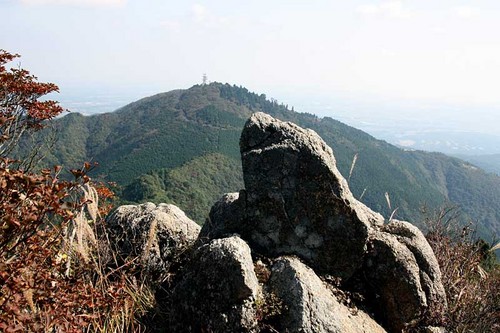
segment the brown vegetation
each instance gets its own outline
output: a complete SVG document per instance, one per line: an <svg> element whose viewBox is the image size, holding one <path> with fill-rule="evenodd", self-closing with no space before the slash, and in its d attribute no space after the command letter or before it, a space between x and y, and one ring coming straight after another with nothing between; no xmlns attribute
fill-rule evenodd
<svg viewBox="0 0 500 333"><path fill-rule="evenodd" d="M54 330L60 332L76 332L93 331L120 332L139 327L134 319L144 302L137 300L143 290L148 297L146 289L139 286L138 282L130 279L125 266L111 272L107 267L112 258L108 258L103 240L98 241L95 231L103 221L97 207L98 198L89 195L93 189L88 182L80 181L69 182L60 180L52 174L28 174L2 166L0 170L0 178L5 180L0 189L0 204L7 209L2 210L2 243L0 247L0 330L7 332L46 332Z"/></svg>
<svg viewBox="0 0 500 333"><path fill-rule="evenodd" d="M60 179L61 166L32 173L30 161L14 161L7 156L23 134L38 130L64 110L54 101L39 102L39 98L51 92L57 91L57 86L49 83L40 83L28 71L21 69L7 69L4 64L18 57L0 49L0 332L69 332L104 331L108 332L141 331L141 326L136 319L152 301L152 297L147 288L129 277L126 265L110 271L110 258L105 239L97 240L96 231L103 222L103 218L112 207L113 193L103 184L92 184L87 172L94 167L86 162L81 170L70 170L75 179L71 181Z"/></svg>
<svg viewBox="0 0 500 333"><path fill-rule="evenodd" d="M457 221L457 211L453 209L442 209L433 217L427 219L428 232L427 238L437 257L443 277L443 282L447 295L449 311L447 315L446 324L447 329L452 332L500 332L500 266L495 260L493 250L495 249L483 241L475 241L471 225L460 225Z"/></svg>

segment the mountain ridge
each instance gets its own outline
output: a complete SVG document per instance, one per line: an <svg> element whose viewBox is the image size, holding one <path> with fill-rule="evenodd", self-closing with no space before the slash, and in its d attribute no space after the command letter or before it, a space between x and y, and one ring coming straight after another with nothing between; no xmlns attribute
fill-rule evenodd
<svg viewBox="0 0 500 333"><path fill-rule="evenodd" d="M46 160L50 163L63 164L68 167L85 160L98 161L101 166L97 169L95 177L116 182L125 189L137 179L148 174L153 175L163 168L164 174L188 164L193 160L220 153L231 161L239 161L239 135L246 120L253 112L262 111L284 121L292 121L303 127L311 128L321 135L334 151L339 169L344 176L348 175L355 155L357 160L350 178L350 185L355 196L362 199L371 208L382 212L387 218L397 207L397 217L419 223L421 205L436 208L451 202L462 206L463 211L471 218L479 221L483 233L495 237L500 234L500 203L496 202L500 195L500 178L486 173L461 160L441 154L418 151L406 151L329 117L320 118L311 114L295 112L262 94L251 93L245 88L219 83L213 83L208 85L196 85L188 89L168 92L146 97L121 108L112 113L88 116L69 114L55 122L62 137ZM231 192L238 188L218 188L222 192ZM391 208L387 204L385 193L389 193ZM134 203L133 195L123 198ZM140 201L155 199L144 195ZM223 193L213 193L216 198ZM180 206L190 214L190 210Z"/></svg>
<svg viewBox="0 0 500 333"><path fill-rule="evenodd" d="M455 155L459 158L467 161L488 172L494 173L500 176L500 154L484 154L480 155Z"/></svg>

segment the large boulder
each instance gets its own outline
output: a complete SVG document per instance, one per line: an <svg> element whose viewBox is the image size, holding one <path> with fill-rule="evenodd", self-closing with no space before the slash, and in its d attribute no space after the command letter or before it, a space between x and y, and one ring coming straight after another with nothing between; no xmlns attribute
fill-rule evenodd
<svg viewBox="0 0 500 333"><path fill-rule="evenodd" d="M175 332L257 332L262 329L273 330L273 325L282 332L350 332L398 333L403 331L438 332L447 304L438 264L433 252L422 233L410 223L394 220L385 225L382 215L374 212L353 197L345 180L337 169L333 152L316 133L286 122L282 122L262 113L256 113L246 123L240 140L245 188L238 193L227 194L214 204L202 229L174 205L148 203L136 206L121 206L107 218L106 229L113 249L121 262L136 261L140 274L148 274L153 282L160 282L163 273L169 272L170 279L163 285L166 297L158 302L166 306L169 314L167 328ZM345 299L335 296L343 293L321 280L327 275L343 287L362 294L359 299L368 300L362 306L375 314L378 324L365 311L344 305ZM251 252L260 259L254 265Z"/></svg>
<svg viewBox="0 0 500 333"><path fill-rule="evenodd" d="M409 223L392 220L385 226L383 216L374 212L353 197L346 181L336 168L333 152L314 131L303 129L291 123L282 122L262 113L255 113L247 122L243 130L240 142L245 188L238 193L227 194L213 206L207 220L200 233L202 239L220 238L232 233L238 233L258 253L272 257L295 254L319 274L327 274L341 279L348 284L353 276L362 284L361 289L367 290L379 318L391 332L399 332L405 328L429 325L439 326L443 314L447 306L438 263L431 248L420 231Z"/></svg>
<svg viewBox="0 0 500 333"><path fill-rule="evenodd" d="M246 123L242 133L240 142L245 188L238 196L234 195L225 198L214 206L208 222L202 231L201 236L211 238L222 237L226 234L236 232L260 253L271 256L294 254L306 261L309 265L320 272L325 272L347 280L362 264L370 228L377 225L382 225L384 220L380 214L374 212L354 198L349 189L346 181L337 169L332 150L314 131L300 128L294 124L277 120L263 113L255 113Z"/></svg>
<svg viewBox="0 0 500 333"><path fill-rule="evenodd" d="M171 312L171 330L177 332L253 332L257 330L257 324L255 303L260 293L260 287L254 269L250 249L244 241L235 235L227 238L213 240L197 249L190 261L180 274L182 278L173 290Z"/></svg>
<svg viewBox="0 0 500 333"><path fill-rule="evenodd" d="M385 326L393 332L397 332L414 326L426 324L440 324L447 305L446 297L442 282L438 263L431 248L419 229L407 222L394 220L379 231L373 231L370 236L369 245L364 272L368 286L374 302L378 305L375 309Z"/></svg>
<svg viewBox="0 0 500 333"><path fill-rule="evenodd" d="M118 207L114 212L107 217L106 224L107 237L109 238L112 249L122 263L134 260L138 263L142 274L147 274L155 280L167 271L172 261L194 243L198 236L201 227L186 216L183 211L174 205L146 203L139 205L126 205Z"/></svg>
<svg viewBox="0 0 500 333"><path fill-rule="evenodd" d="M325 283L308 267L294 257L282 257L275 262L272 268L272 273L269 283L270 289L283 301L285 309L280 317L280 331L294 333L294 332L309 333L321 332L330 333L383 333L387 332L367 314L361 310L349 308L340 302Z"/></svg>

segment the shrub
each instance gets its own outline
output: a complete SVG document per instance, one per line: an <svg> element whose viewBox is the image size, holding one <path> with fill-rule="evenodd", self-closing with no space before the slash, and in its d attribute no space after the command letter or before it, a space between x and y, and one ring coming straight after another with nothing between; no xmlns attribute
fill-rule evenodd
<svg viewBox="0 0 500 333"><path fill-rule="evenodd" d="M96 232L103 220L98 207L98 193L85 179L71 182L59 180L54 172L44 170L42 174L28 174L18 170L9 170L7 164L0 167L0 177L3 181L0 187L1 224L2 242L0 248L0 282L1 288L0 309L0 330L7 332L14 331L46 331L73 332L96 331L118 331L136 330L140 325L135 320L136 315L140 315L147 310L143 305L152 305L152 294L147 288L129 277L126 266L112 271L108 269L110 259L105 241L97 239ZM101 199L103 194L101 186Z"/></svg>
<svg viewBox="0 0 500 333"><path fill-rule="evenodd" d="M128 272L129 264L111 270L113 258L110 254L102 226L103 218L112 207L113 193L103 184L92 184L86 173L94 167L87 162L80 170L71 170L75 180L64 180L59 177L62 168L58 166L38 172L29 171L31 162L11 160L8 156L23 134L45 127L46 122L62 112L62 108L54 101L41 102L37 99L58 89L54 84L36 82L36 78L23 69L6 69L5 64L17 56L0 49L0 332L110 332L141 331L144 327L136 321L153 303L152 293L146 285L134 280Z"/></svg>
<svg viewBox="0 0 500 333"><path fill-rule="evenodd" d="M441 209L434 217L425 219L428 228L427 239L433 249L441 268L443 283L446 291L448 302L448 310L446 326L452 332L500 332L500 265L491 261L493 248L485 242L475 240L472 226L458 223L458 215L456 209Z"/></svg>

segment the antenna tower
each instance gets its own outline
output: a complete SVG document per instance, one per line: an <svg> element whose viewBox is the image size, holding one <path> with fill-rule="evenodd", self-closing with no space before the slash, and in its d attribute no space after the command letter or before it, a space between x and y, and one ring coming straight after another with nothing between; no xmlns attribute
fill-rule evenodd
<svg viewBox="0 0 500 333"><path fill-rule="evenodd" d="M208 81L208 78L206 73L204 73L202 79L203 86L204 85L206 85Z"/></svg>

